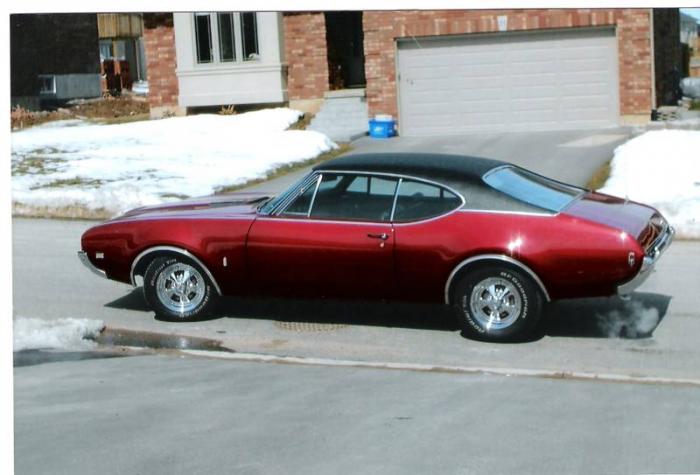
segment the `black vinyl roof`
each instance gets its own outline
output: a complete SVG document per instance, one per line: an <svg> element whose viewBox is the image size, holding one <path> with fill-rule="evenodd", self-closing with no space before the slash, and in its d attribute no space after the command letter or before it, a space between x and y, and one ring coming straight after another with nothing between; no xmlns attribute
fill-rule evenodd
<svg viewBox="0 0 700 475"><path fill-rule="evenodd" d="M508 163L496 160L459 155L422 153L377 153L373 154L356 154L346 155L323 163L313 168L317 171L328 170L387 173L406 175L442 182L460 182L479 183L483 175L493 169L501 166L508 165Z"/></svg>

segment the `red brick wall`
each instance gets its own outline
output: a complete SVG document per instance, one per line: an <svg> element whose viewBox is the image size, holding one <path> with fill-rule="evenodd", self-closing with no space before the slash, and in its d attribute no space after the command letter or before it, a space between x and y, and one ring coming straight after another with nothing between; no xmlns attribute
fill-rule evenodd
<svg viewBox="0 0 700 475"><path fill-rule="evenodd" d="M283 18L284 28L285 56L288 67L287 83L289 100L323 98L323 93L329 89L329 79L326 38L325 18L323 12L310 12L308 13L285 13Z"/></svg>
<svg viewBox="0 0 700 475"><path fill-rule="evenodd" d="M172 13L143 13L144 27L143 35L147 65L149 89L149 103L152 108L157 107L178 106L178 82L176 74L176 61L175 40Z"/></svg>
<svg viewBox="0 0 700 475"><path fill-rule="evenodd" d="M367 11L363 13L365 66L367 85L366 91L370 116L381 112L398 116L396 88L395 39L408 36L424 36L489 32L498 32L497 17L503 15L508 17L508 31L519 30L616 25L619 51L620 114L649 114L651 107L651 65L650 22L648 9L550 9L546 10L485 10L439 11Z"/></svg>

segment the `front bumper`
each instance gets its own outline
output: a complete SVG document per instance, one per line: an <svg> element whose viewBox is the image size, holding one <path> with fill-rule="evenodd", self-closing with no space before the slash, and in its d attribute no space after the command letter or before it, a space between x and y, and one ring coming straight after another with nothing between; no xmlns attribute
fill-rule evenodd
<svg viewBox="0 0 700 475"><path fill-rule="evenodd" d="M77 253L80 260L89 270L103 278L107 278L105 271L98 268L92 264L88 257L86 252L81 250Z"/></svg>
<svg viewBox="0 0 700 475"><path fill-rule="evenodd" d="M653 271L656 263L665 250L669 247L673 239L675 232L671 225L667 227L657 240L654 242L645 256L639 271L633 279L618 287L617 291L618 295L629 295L646 281Z"/></svg>

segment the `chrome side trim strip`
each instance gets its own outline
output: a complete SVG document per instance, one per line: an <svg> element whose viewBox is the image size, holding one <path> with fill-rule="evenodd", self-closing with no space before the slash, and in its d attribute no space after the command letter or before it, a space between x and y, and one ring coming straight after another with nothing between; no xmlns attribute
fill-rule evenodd
<svg viewBox="0 0 700 475"><path fill-rule="evenodd" d="M86 252L81 250L77 252L78 257L80 260L90 271L103 278L107 278L106 273L104 270L98 268L91 263L88 257Z"/></svg>
<svg viewBox="0 0 700 475"><path fill-rule="evenodd" d="M184 249L172 246L155 246L142 251L134 260L131 266L130 275L131 285L136 286L135 276L134 272L140 260L149 254L160 251L171 251L183 255L197 263L203 270L212 283L218 295L222 295L219 285L209 270L201 260L188 251Z"/></svg>
<svg viewBox="0 0 700 475"><path fill-rule="evenodd" d="M527 273L535 282L539 287L543 294L547 302L551 301L549 294L544 284L534 271L520 261L505 255L499 254L484 254L482 255L473 256L463 261L455 267L448 277L445 287L444 294L445 302L448 306L451 302L449 296L450 287L454 278L459 271L467 265L477 261L488 260L503 261L516 266Z"/></svg>

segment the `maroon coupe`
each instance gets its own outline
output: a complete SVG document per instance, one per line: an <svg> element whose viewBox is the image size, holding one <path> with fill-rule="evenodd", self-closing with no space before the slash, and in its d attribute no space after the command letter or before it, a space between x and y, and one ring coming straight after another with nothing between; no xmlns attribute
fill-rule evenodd
<svg viewBox="0 0 700 475"><path fill-rule="evenodd" d="M502 340L524 335L535 326L545 302L555 299L629 294L648 277L656 261L673 239L673 230L655 208L564 184L503 162L461 155L397 154L350 155L323 163L291 188L274 198L248 193L234 193L140 208L84 232L79 258L98 275L135 286L142 277L146 301L159 316L176 320L193 320L209 312L216 295L260 295L381 299L440 302L457 307L460 323L469 334L489 340Z"/></svg>

